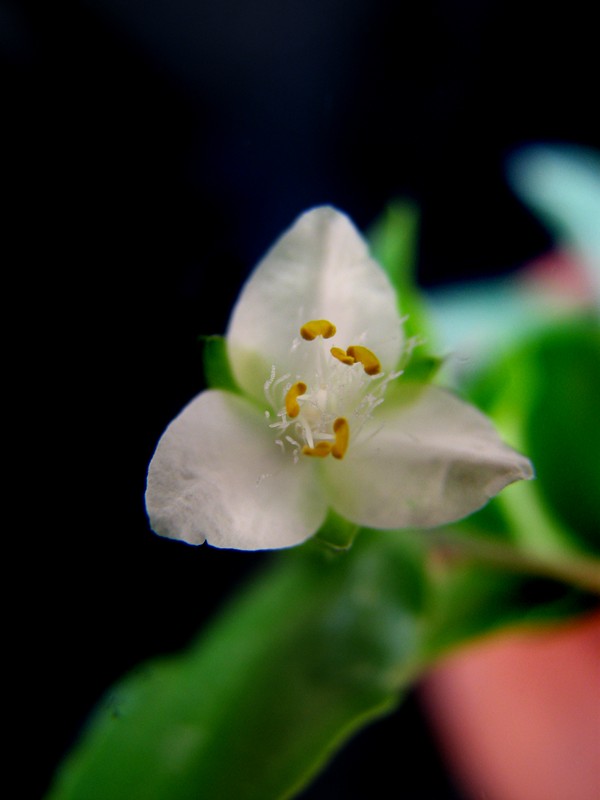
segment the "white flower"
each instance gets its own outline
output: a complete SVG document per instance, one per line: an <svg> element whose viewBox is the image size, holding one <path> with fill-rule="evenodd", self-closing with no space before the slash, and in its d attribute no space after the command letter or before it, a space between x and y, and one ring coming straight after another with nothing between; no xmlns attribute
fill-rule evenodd
<svg viewBox="0 0 600 800"><path fill-rule="evenodd" d="M231 368L243 395L212 389L198 395L165 430L149 467L146 506L154 532L198 545L205 541L216 547L250 550L288 547L302 542L317 532L330 509L355 524L374 528L429 527L456 520L476 510L511 481L533 476L529 461L502 443L485 415L439 387L409 385L397 370L405 345L394 289L382 269L369 256L366 244L346 216L332 208L322 207L305 212L272 248L248 280L233 311L226 338Z"/></svg>

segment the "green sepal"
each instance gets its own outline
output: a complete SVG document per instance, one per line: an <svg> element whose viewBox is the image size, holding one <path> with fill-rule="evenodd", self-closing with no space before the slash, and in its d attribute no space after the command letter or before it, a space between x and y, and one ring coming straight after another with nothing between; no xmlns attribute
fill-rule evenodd
<svg viewBox="0 0 600 800"><path fill-rule="evenodd" d="M239 393L240 391L232 372L228 357L226 341L225 337L218 335L203 335L199 338L203 344L203 362L205 379L207 387L213 389L221 389Z"/></svg>
<svg viewBox="0 0 600 800"><path fill-rule="evenodd" d="M348 550L352 545L360 529L358 525L350 522L335 512L333 509L329 509L327 516L325 521L314 538L316 542L334 550Z"/></svg>
<svg viewBox="0 0 600 800"><path fill-rule="evenodd" d="M402 379L425 384L431 382L436 376L443 365L445 360L443 357L439 357L427 354L411 354L406 365L403 369Z"/></svg>

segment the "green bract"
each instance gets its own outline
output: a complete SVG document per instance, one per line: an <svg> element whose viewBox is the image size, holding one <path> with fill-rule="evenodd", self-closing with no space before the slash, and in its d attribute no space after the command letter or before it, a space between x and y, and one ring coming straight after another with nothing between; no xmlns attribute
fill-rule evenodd
<svg viewBox="0 0 600 800"><path fill-rule="evenodd" d="M233 311L226 337L227 356L239 395L226 390L230 379L217 380L222 388L207 390L196 397L168 427L158 445L149 469L146 504L154 532L191 543L248 550L281 548L299 544L315 534L333 513L355 525L383 529L438 526L470 514L512 481L532 477L531 463L502 442L488 419L476 409L442 388L405 378L401 373L411 344L406 341L395 292L384 270L370 257L366 243L346 216L329 206L306 211L276 243L249 278Z"/></svg>

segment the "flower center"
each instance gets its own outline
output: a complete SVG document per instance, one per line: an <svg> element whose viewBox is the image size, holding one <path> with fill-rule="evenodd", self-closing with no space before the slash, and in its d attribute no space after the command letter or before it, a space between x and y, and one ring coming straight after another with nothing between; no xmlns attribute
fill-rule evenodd
<svg viewBox="0 0 600 800"><path fill-rule="evenodd" d="M383 395L390 380L396 378L400 372L385 374L376 355L364 345L352 345L344 349L337 346L329 347L325 341L336 335L336 326L328 320L311 320L300 328L300 337L293 340L290 350L290 362L297 368L278 377L275 365L264 387L267 401L277 416L277 422L268 422L278 435L275 441L285 453L290 447L295 461L302 455L323 458L330 455L341 460L347 452L352 437L353 442L375 408L383 402ZM271 412L265 411L266 418L271 421Z"/></svg>

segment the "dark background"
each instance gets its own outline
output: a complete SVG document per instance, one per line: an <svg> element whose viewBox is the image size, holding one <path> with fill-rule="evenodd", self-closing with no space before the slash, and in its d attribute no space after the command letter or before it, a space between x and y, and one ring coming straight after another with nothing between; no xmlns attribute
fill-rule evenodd
<svg viewBox="0 0 600 800"><path fill-rule="evenodd" d="M583 1L556 6L512 0L425 0L411 3L386 0L129 0L91 0L61 4L0 1L0 62L3 91L3 174L6 319L11 320L5 353L18 372L7 395L27 421L21 428L8 417L7 433L17 433L18 455L10 469L23 498L6 537L25 547L11 562L10 579L19 588L8 615L28 647L16 646L18 672L27 675L27 751L36 767L19 775L20 797L39 797L90 708L109 684L142 659L181 647L265 556L190 547L157 538L149 531L143 505L145 469L164 426L203 385L198 334L222 332L241 282L272 241L304 208L325 202L337 205L365 229L394 196L412 197L422 211L419 277L424 287L511 270L549 247L549 236L511 194L503 179L504 157L525 142L564 141L598 146L596 28ZM359 797L367 779L378 797L456 798L412 697L400 712L362 734L305 796L306 800Z"/></svg>

